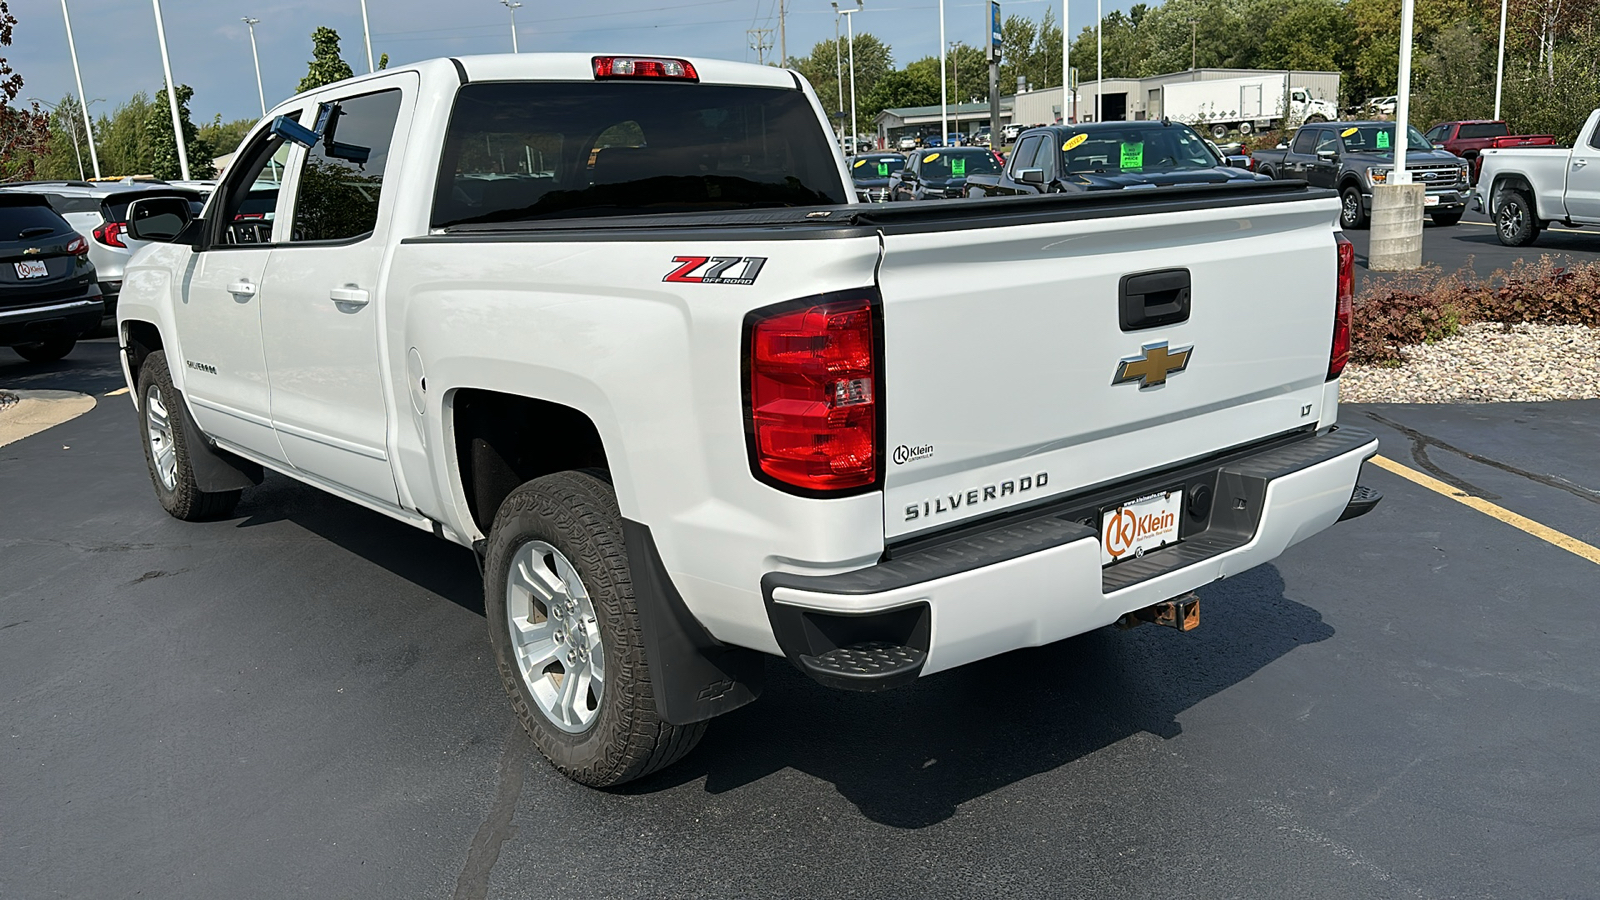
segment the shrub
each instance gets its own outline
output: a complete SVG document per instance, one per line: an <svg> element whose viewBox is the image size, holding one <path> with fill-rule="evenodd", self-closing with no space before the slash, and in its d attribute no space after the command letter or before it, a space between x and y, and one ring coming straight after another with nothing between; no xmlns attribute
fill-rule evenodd
<svg viewBox="0 0 1600 900"><path fill-rule="evenodd" d="M1450 337L1464 324L1475 322L1573 324L1600 327L1600 263L1582 263L1564 267L1548 256L1533 262L1519 262L1508 272L1501 269L1482 279L1468 267L1446 276L1434 265L1391 279L1369 283L1356 299L1352 327L1352 362L1395 365L1403 361L1405 347Z"/></svg>

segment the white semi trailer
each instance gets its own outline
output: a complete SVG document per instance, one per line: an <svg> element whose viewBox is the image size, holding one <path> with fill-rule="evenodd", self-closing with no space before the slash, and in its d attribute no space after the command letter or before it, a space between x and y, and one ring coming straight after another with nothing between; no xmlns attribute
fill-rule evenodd
<svg viewBox="0 0 1600 900"><path fill-rule="evenodd" d="M1298 123L1337 119L1337 108L1332 101L1313 97L1309 89L1299 86L1290 87L1288 73L1276 73L1224 79L1171 83L1161 87L1161 115L1173 121L1182 121L1223 141L1233 129L1247 135L1256 129L1271 129L1282 122L1286 106L1290 118Z"/></svg>

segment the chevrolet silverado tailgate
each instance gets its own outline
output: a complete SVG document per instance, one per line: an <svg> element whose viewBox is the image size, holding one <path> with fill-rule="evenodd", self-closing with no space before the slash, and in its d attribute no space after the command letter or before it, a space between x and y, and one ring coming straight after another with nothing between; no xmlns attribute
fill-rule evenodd
<svg viewBox="0 0 1600 900"><path fill-rule="evenodd" d="M882 217L884 253L878 280L883 299L886 476L885 534L893 540L1183 462L1332 419L1336 395L1327 384L1337 291L1336 202L1330 193L1297 189L1235 192L1189 191L1076 202L982 201L947 203L933 219Z"/></svg>

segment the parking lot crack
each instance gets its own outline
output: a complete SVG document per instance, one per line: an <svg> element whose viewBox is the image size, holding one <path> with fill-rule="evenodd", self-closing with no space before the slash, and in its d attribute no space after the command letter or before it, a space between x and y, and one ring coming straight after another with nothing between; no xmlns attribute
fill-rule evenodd
<svg viewBox="0 0 1600 900"><path fill-rule="evenodd" d="M1412 455L1417 464L1440 480L1482 499L1494 500L1500 498L1442 470L1427 457L1427 448L1431 446L1460 456L1471 461L1563 491L1593 503L1600 504L1600 492L1590 489L1554 475L1539 474L1460 448L1387 418L1368 409L1365 413L1369 418L1401 433L1412 441Z"/></svg>
<svg viewBox="0 0 1600 900"><path fill-rule="evenodd" d="M488 816L473 837L453 895L454 900L481 900L487 896L489 876L499 856L503 843L515 834L513 819L523 786L527 763L532 750L531 741L520 724L516 722L507 741L500 760L498 788Z"/></svg>

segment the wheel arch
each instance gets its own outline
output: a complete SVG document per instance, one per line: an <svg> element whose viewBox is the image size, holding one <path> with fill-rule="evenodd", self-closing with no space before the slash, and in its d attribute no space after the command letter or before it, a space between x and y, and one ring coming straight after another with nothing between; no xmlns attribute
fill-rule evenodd
<svg viewBox="0 0 1600 900"><path fill-rule="evenodd" d="M1512 191L1520 191L1526 194L1534 206L1534 215L1538 217L1537 202L1537 194L1528 178L1524 174L1517 172L1508 172L1495 174L1487 194L1488 198L1487 211L1492 218L1498 211L1496 201L1503 192Z"/></svg>
<svg viewBox="0 0 1600 900"><path fill-rule="evenodd" d="M160 329L155 323L138 319L127 319L120 323L120 347L124 373L131 390L137 386L140 372L145 361L151 353L165 349L165 344Z"/></svg>

